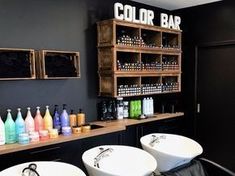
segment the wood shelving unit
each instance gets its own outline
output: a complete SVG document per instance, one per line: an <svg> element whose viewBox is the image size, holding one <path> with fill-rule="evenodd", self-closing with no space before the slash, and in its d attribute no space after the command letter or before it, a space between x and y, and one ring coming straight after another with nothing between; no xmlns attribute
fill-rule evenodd
<svg viewBox="0 0 235 176"><path fill-rule="evenodd" d="M97 23L98 35L98 64L99 82L100 86L99 91L100 96L116 97L120 96L124 97L129 96L169 93L181 92L181 35L182 31L178 30L162 28L162 27L138 24L114 19L102 21Z"/></svg>

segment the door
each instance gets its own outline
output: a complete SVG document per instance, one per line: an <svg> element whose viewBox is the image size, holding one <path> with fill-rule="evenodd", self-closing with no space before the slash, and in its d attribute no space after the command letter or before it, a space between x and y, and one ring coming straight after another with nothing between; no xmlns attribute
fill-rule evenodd
<svg viewBox="0 0 235 176"><path fill-rule="evenodd" d="M199 46L196 51L197 71L197 82L196 87L197 91L196 102L198 106L196 118L196 135L204 150L205 157L222 165L234 171L235 171L235 41L233 42L203 46Z"/></svg>

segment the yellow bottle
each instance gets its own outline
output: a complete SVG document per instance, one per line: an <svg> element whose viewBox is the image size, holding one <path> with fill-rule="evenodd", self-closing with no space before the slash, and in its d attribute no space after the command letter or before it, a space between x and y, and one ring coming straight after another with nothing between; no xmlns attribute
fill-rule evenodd
<svg viewBox="0 0 235 176"><path fill-rule="evenodd" d="M44 117L44 129L49 130L53 128L53 123L52 116L50 114L49 110L49 106L46 106L46 111Z"/></svg>
<svg viewBox="0 0 235 176"><path fill-rule="evenodd" d="M76 114L73 113L73 110L71 110L71 112L69 116L70 120L70 125L71 127L76 126L77 126L77 123Z"/></svg>
<svg viewBox="0 0 235 176"><path fill-rule="evenodd" d="M85 115L82 111L82 109L79 109L79 113L77 115L77 120L78 126L84 125L85 123Z"/></svg>

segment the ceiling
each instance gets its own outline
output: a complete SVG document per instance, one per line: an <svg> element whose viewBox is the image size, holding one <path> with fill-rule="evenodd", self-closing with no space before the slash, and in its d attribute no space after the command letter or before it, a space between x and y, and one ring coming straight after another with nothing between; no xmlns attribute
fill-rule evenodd
<svg viewBox="0 0 235 176"><path fill-rule="evenodd" d="M222 1L220 0L131 0L134 1L145 4L158 7L169 10L174 10L188 7L200 5L209 3L213 2Z"/></svg>

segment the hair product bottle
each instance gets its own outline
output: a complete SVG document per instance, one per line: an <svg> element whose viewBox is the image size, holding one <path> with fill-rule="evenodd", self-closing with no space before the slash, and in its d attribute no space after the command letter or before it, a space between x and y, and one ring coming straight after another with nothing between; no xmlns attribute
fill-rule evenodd
<svg viewBox="0 0 235 176"><path fill-rule="evenodd" d="M40 112L40 107L39 106L35 108L38 110L36 110L36 114L34 120L35 127L35 131L36 131L40 132L38 131L43 130L43 119Z"/></svg>
<svg viewBox="0 0 235 176"><path fill-rule="evenodd" d="M7 118L5 122L5 139L7 144L14 143L16 142L16 138L15 123L13 119L12 120L11 110L9 109L7 110L8 114L7 112Z"/></svg>
<svg viewBox="0 0 235 176"><path fill-rule="evenodd" d="M4 123L1 118L1 115L0 117L0 145L4 145L5 143L5 128Z"/></svg>
<svg viewBox="0 0 235 176"><path fill-rule="evenodd" d="M77 126L77 118L76 113L75 115L73 110L71 110L71 112L69 116L70 120L70 125L71 127L76 126Z"/></svg>
<svg viewBox="0 0 235 176"><path fill-rule="evenodd" d="M18 108L17 111L18 111L17 113L17 117L15 121L16 133L16 140L19 141L19 134L25 133L25 123L21 113L21 108Z"/></svg>
<svg viewBox="0 0 235 176"><path fill-rule="evenodd" d="M77 115L77 120L78 126L84 125L85 123L85 115L82 111L82 109L79 109L79 113Z"/></svg>
<svg viewBox="0 0 235 176"><path fill-rule="evenodd" d="M46 106L46 111L44 117L44 129L49 130L53 128L53 122L51 114L50 116L49 106Z"/></svg>
<svg viewBox="0 0 235 176"><path fill-rule="evenodd" d="M33 132L35 130L34 121L34 120L31 114L30 107L28 107L27 110L27 115L25 119L26 132Z"/></svg>
<svg viewBox="0 0 235 176"><path fill-rule="evenodd" d="M53 127L58 130L58 133L62 132L61 131L61 126L60 115L58 111L58 105L56 105L54 106L53 121Z"/></svg>
<svg viewBox="0 0 235 176"><path fill-rule="evenodd" d="M63 110L60 116L61 123L61 127L66 127L70 126L69 120L69 116L66 110L66 104L63 104Z"/></svg>

